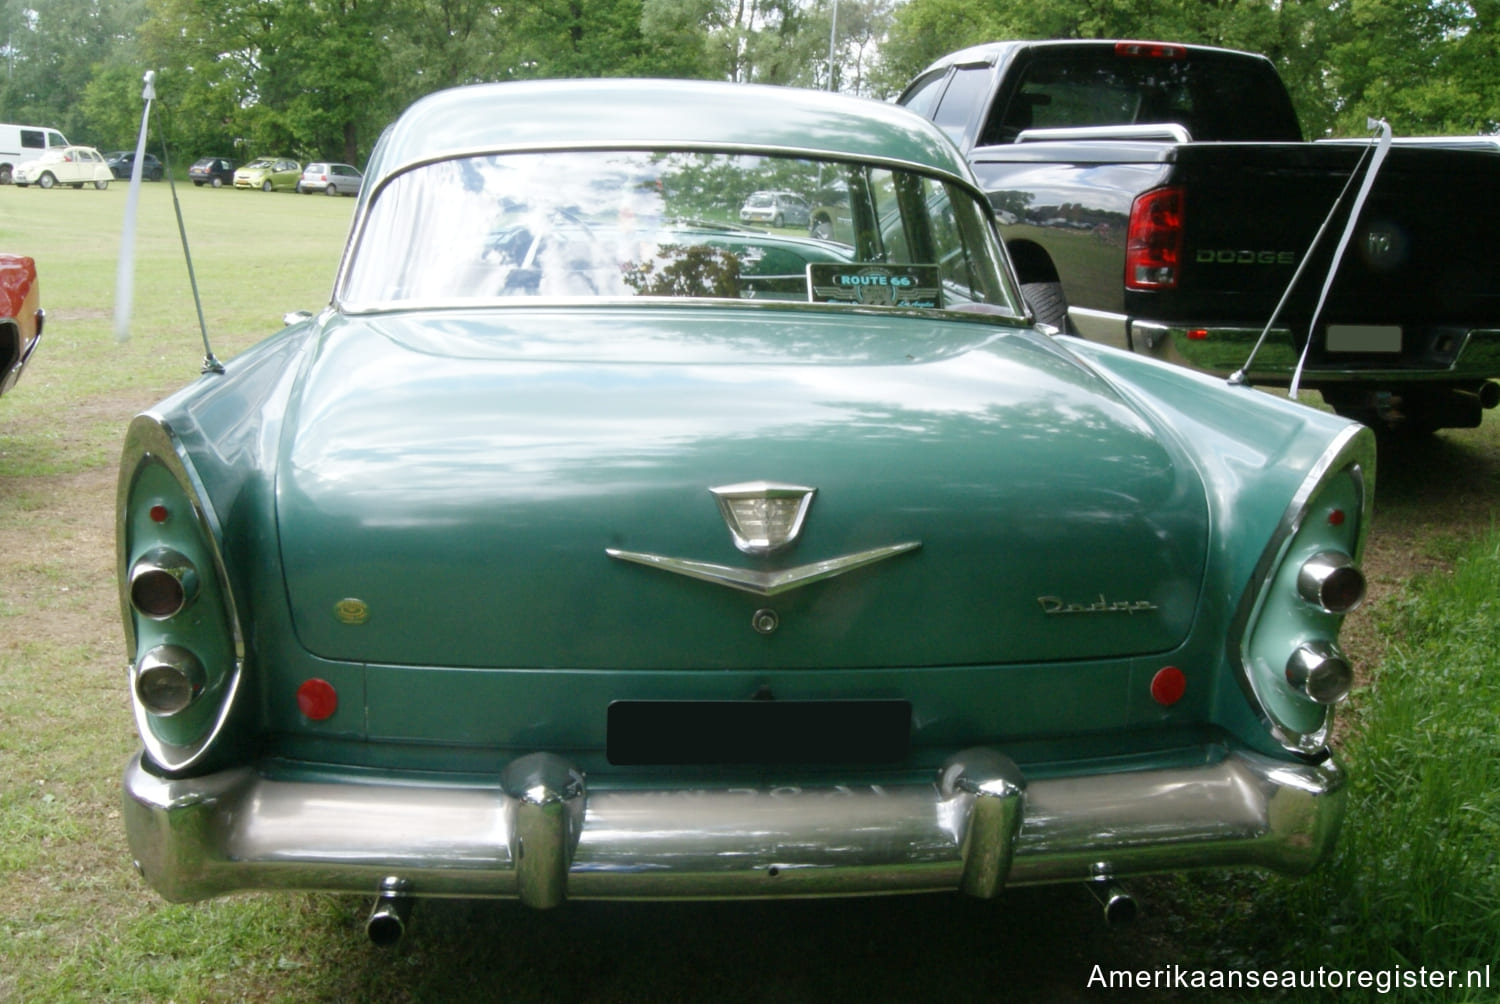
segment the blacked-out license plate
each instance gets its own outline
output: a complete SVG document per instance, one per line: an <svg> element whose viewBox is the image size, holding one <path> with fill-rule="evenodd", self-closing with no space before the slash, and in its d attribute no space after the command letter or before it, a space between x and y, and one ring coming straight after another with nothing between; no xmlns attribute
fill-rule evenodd
<svg viewBox="0 0 1500 1004"><path fill-rule="evenodd" d="M1328 353L1371 353L1398 354L1402 351L1403 339L1403 330L1400 326L1384 325L1347 325L1331 324L1326 327L1325 342Z"/></svg>
<svg viewBox="0 0 1500 1004"><path fill-rule="evenodd" d="M910 740L911 705L905 700L840 700L818 701L749 700L741 701L616 701L608 707L607 757L611 764L621 765L756 764L824 763L828 764L895 763L906 758Z"/></svg>

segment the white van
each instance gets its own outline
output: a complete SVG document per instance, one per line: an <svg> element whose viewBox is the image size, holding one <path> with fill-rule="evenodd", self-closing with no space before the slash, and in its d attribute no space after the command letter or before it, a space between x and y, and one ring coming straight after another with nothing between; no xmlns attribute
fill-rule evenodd
<svg viewBox="0 0 1500 1004"><path fill-rule="evenodd" d="M11 184L14 168L21 163L37 158L49 148L69 146L67 140L61 132L51 128L0 123L0 184Z"/></svg>

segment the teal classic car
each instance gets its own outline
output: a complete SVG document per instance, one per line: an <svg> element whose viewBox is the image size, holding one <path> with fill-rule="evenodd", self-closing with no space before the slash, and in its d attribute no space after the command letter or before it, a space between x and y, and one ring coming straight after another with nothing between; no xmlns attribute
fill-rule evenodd
<svg viewBox="0 0 1500 1004"><path fill-rule="evenodd" d="M388 129L373 155L330 301L133 420L124 447L118 497L118 561L134 716L143 746L124 772L124 820L136 865L163 897L183 902L251 888L323 890L375 896L370 937L395 939L416 897L500 897L548 908L571 898L737 898L955 890L992 898L1009 885L1075 882L1106 890L1128 875L1198 868L1310 869L1329 852L1343 808L1344 780L1325 743L1352 672L1336 641L1344 614L1358 603L1373 470L1371 433L1348 420L1034 325L964 159L936 127L902 108L817 92L741 85L608 80L475 85L423 98ZM756 190L848 191L849 228L834 241L740 226L737 210Z"/></svg>

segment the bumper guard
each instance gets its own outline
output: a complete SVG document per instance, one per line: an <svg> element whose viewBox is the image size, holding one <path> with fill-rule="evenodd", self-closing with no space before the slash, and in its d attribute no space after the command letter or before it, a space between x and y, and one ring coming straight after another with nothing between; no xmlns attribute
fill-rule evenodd
<svg viewBox="0 0 1500 1004"><path fill-rule="evenodd" d="M1291 764L1244 751L1189 767L1027 780L1011 760L992 749L974 748L953 756L934 777L919 783L865 786L588 790L584 776L555 754L533 754L513 761L490 786L276 780L245 767L176 781L146 771L137 753L126 769L124 812L131 850L146 880L170 901L191 901L249 888L370 893L395 880L416 896L514 897L531 906L552 907L567 898L679 899L841 895L957 889L981 898L995 897L1003 886L1112 878L1155 872L1253 866L1294 873L1312 869L1332 847L1344 805L1343 776L1331 759L1320 765Z"/></svg>

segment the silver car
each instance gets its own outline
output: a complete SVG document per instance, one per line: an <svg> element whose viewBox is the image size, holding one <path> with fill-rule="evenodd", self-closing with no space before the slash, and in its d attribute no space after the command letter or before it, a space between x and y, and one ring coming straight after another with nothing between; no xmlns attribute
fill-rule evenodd
<svg viewBox="0 0 1500 1004"><path fill-rule="evenodd" d="M794 193L778 191L757 191L748 197L742 206L739 214L741 222L769 223L772 227L795 226L807 226L810 220L810 206L803 197Z"/></svg>
<svg viewBox="0 0 1500 1004"><path fill-rule="evenodd" d="M297 191L301 193L311 193L321 191L330 196L347 195L358 195L362 185L363 177L359 169L347 164L323 162L315 162L307 165L297 185Z"/></svg>

